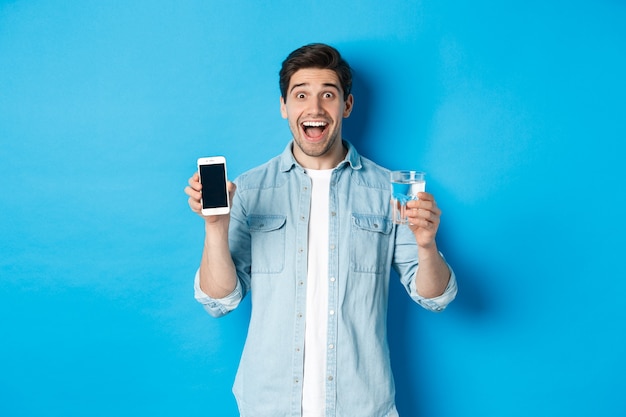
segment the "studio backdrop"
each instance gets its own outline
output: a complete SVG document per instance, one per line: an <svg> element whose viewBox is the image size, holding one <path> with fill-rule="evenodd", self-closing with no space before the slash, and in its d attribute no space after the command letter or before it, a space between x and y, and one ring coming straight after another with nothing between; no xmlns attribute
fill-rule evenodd
<svg viewBox="0 0 626 417"><path fill-rule="evenodd" d="M458 275L459 295L443 314L428 313L410 301L395 275L390 288L389 337L400 414L404 417L626 416L626 347L625 194L622 182L626 133L626 5L620 1L527 2L364 0L243 1L191 0L112 1L0 0L0 417L162 416L238 416L231 388L245 338L251 305L249 300L227 317L213 320L193 298L193 279L203 246L203 221L190 211L183 190L199 156L225 155L230 179L282 152L291 135L279 111L278 69L289 51L310 42L326 42L338 48L354 69L354 111L344 124L344 136L367 157L391 169L417 169L427 172L427 186L444 212L437 242Z"/></svg>

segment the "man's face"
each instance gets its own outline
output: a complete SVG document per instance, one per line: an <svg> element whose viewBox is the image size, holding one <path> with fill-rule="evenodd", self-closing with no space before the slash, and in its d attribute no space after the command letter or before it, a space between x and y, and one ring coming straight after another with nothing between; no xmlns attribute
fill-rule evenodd
<svg viewBox="0 0 626 417"><path fill-rule="evenodd" d="M281 97L281 115L288 120L295 144L293 151L295 157L305 168L334 168L343 158L343 148L341 139L342 119L348 117L352 109L353 99L352 94L344 101L343 92L338 77L333 70L309 68L299 70L291 76L286 100Z"/></svg>

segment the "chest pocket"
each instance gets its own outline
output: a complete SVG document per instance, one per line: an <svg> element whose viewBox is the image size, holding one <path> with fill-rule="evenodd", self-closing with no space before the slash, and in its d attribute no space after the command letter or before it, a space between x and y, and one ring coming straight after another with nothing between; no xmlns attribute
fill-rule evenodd
<svg viewBox="0 0 626 417"><path fill-rule="evenodd" d="M286 217L279 215L251 215L247 217L247 222L251 237L251 273L277 273L283 270L285 261Z"/></svg>
<svg viewBox="0 0 626 417"><path fill-rule="evenodd" d="M351 237L350 262L352 271L378 274L386 272L389 267L387 260L391 233L393 226L391 220L384 216L374 215L352 214Z"/></svg>

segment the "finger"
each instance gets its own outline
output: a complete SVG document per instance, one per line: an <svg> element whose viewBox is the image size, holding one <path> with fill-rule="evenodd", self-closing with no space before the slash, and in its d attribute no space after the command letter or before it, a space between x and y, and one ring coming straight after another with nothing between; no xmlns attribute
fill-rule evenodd
<svg viewBox="0 0 626 417"><path fill-rule="evenodd" d="M428 228L427 223L431 224L436 230L440 222L440 210L430 210L414 208L407 211L407 215L410 223L423 227Z"/></svg>
<svg viewBox="0 0 626 417"><path fill-rule="evenodd" d="M200 213L202 208L201 205L200 201L191 197L188 199L188 203L190 207L193 212Z"/></svg>
<svg viewBox="0 0 626 417"><path fill-rule="evenodd" d="M418 209L418 210L422 210L428 212L429 216L436 217L438 217L437 218L441 216L441 211L436 205L436 204L429 203L427 204L421 205Z"/></svg>
<svg viewBox="0 0 626 417"><path fill-rule="evenodd" d="M421 199L417 200L412 200L407 203L407 207L411 209L419 209L432 211L437 214L440 214L440 210L437 206L436 202L433 200L424 200Z"/></svg>
<svg viewBox="0 0 626 417"><path fill-rule="evenodd" d="M419 192L418 191L417 196L419 200L428 201L434 201L434 196L431 194L427 192Z"/></svg>
<svg viewBox="0 0 626 417"><path fill-rule="evenodd" d="M227 188L228 192L229 200L231 203L231 205L236 191L236 184L230 181L227 181Z"/></svg>
<svg viewBox="0 0 626 417"><path fill-rule="evenodd" d="M199 180L199 174L196 172L189 178L188 183L190 187L197 191L200 191L202 188L202 186Z"/></svg>
<svg viewBox="0 0 626 417"><path fill-rule="evenodd" d="M428 210L413 208L414 209L408 210L407 217L411 219L415 223L419 221L423 221L433 223L438 223L439 219L438 215L432 211Z"/></svg>
<svg viewBox="0 0 626 417"><path fill-rule="evenodd" d="M419 230L427 232L429 235L434 236L436 235L438 228L438 223L429 221L425 219L419 218L409 218L409 223L411 226L412 230L417 231Z"/></svg>
<svg viewBox="0 0 626 417"><path fill-rule="evenodd" d="M234 194L236 190L236 184L230 181L227 181L227 189L229 194Z"/></svg>
<svg viewBox="0 0 626 417"><path fill-rule="evenodd" d="M201 191L198 191L191 187L192 186L186 186L184 190L187 195L191 198L199 202L201 198Z"/></svg>

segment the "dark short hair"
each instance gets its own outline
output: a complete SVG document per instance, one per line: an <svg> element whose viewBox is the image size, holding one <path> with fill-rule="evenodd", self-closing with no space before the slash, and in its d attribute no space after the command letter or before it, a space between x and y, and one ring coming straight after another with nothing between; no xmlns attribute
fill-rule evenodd
<svg viewBox="0 0 626 417"><path fill-rule="evenodd" d="M313 43L301 47L290 53L283 62L279 75L279 85L282 97L286 101L291 77L299 70L308 68L329 69L335 72L339 79L344 96L344 101L350 96L352 85L352 72L348 63L344 60L336 49L328 45L320 43Z"/></svg>

